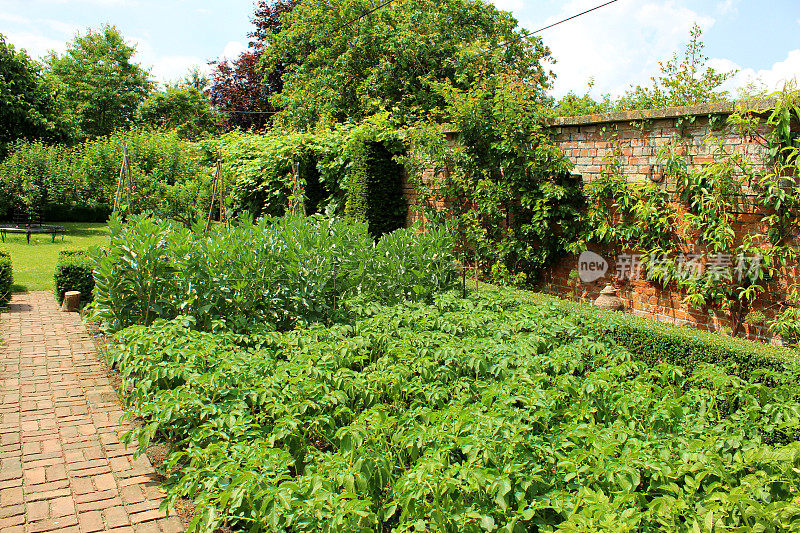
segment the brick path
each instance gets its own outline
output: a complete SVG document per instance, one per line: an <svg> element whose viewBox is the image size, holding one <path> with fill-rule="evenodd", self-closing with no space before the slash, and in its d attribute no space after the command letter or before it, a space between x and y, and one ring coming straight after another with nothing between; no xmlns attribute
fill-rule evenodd
<svg viewBox="0 0 800 533"><path fill-rule="evenodd" d="M106 531L165 532L183 532L180 520L174 516L167 518L157 510L163 496L158 487L153 468L145 456L134 461L132 447L127 451L119 438L128 428L119 424L121 406L91 339L77 314L61 312L50 292L32 292L14 295L8 311L0 316L0 510L0 532L5 533L57 531L62 533Z"/></svg>

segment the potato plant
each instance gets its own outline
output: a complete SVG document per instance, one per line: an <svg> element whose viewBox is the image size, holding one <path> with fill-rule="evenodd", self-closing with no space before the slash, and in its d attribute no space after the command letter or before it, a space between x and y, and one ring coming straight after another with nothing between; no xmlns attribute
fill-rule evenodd
<svg viewBox="0 0 800 533"><path fill-rule="evenodd" d="M691 372L666 362L649 367L610 340L600 322L545 304L525 304L504 295L477 295L463 300L450 292L431 301L382 306L366 298L347 300L345 319L331 325L313 324L291 331L250 334L200 332L187 316L129 328L117 334L111 356L122 372L130 413L145 422L127 437L139 439L139 453L156 440L171 444L167 506L179 496L195 499L198 511L190 530L305 531L589 532L594 531L787 531L800 529L800 444L796 441L800 412L795 384L776 375L771 386L733 376L730 368L699 364Z"/></svg>

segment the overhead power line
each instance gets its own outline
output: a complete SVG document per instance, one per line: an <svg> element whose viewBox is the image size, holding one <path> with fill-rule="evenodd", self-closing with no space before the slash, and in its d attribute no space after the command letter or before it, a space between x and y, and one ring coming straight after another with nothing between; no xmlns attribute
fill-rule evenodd
<svg viewBox="0 0 800 533"><path fill-rule="evenodd" d="M387 0L387 1L368 11L362 15L348 22L341 25L334 30L334 32L338 32L338 31L346 26L350 26L355 23L385 7L394 2L396 0Z"/></svg>
<svg viewBox="0 0 800 533"><path fill-rule="evenodd" d="M528 32L528 35L533 35L545 30L561 24L570 20L572 20L586 14L599 9L613 3L618 0L610 0L610 1L567 18L562 20L538 29L532 32Z"/></svg>

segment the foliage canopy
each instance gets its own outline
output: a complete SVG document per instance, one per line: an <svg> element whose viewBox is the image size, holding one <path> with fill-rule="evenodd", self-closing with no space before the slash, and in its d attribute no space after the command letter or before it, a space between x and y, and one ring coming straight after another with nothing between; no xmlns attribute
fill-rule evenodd
<svg viewBox="0 0 800 533"><path fill-rule="evenodd" d="M375 12L373 3L365 0L336 0L331 3L302 2L283 17L281 31L268 37L263 61L266 77L287 60L283 91L272 97L273 104L282 110L276 119L285 124L302 127L324 120L342 121L346 119L357 120L381 112L391 112L397 121L408 123L418 117L441 112L446 103L434 83L446 83L465 90L482 73L509 71L521 78L544 88L550 75L543 64L549 59L549 51L538 37L523 39L512 16L482 1L466 0L399 0Z"/></svg>
<svg viewBox="0 0 800 533"><path fill-rule="evenodd" d="M16 51L12 45L7 43L4 36L0 33L0 160L5 156L9 145L19 139L59 142L67 141L75 136L75 119L63 98L63 87L53 78L44 74L40 65L29 57L24 51Z"/></svg>
<svg viewBox="0 0 800 533"><path fill-rule="evenodd" d="M135 51L134 47L126 43L116 27L105 25L98 31L89 30L85 35L78 34L68 46L64 55L60 56L53 51L46 60L49 71L62 82L66 100L78 116L81 130L87 137L97 137L112 133L115 129L128 127L133 124L137 107L155 87L148 72L131 61Z"/></svg>

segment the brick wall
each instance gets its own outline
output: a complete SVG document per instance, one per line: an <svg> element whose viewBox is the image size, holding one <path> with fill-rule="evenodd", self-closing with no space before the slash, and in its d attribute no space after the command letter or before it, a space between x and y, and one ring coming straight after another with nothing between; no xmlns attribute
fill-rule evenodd
<svg viewBox="0 0 800 533"><path fill-rule="evenodd" d="M729 153L744 155L757 168L764 168L766 149L752 139L741 139L738 134L725 126L725 120L735 109L734 103L575 117L556 118L553 122L554 142L574 164L574 171L587 183L599 176L605 160L616 152L623 163L623 171L629 182L646 180L659 185L671 195L678 210L679 226L684 207L676 198L676 184L665 178L656 157L662 147L672 139L678 138L682 147L682 153L693 167L712 161L714 152L720 147ZM574 277L578 264L578 257L567 257L544 273L539 290L559 296L589 302L594 300L609 282L617 288L628 312L676 324L689 325L708 331L726 331L733 327L732 321L725 312L710 310L697 311L683 304L685 294L673 289L666 289L642 279L627 279L628 270L617 264L618 257L636 254L636 250L592 248L609 262L609 270L606 276L592 283L582 283ZM786 299L789 285L800 281L798 269L794 267L785 270L780 276L770 282L768 290L755 301L752 310L763 312L768 320L777 313ZM745 194L737 198L735 231L739 240L746 235L760 233L761 215L753 199L753 191L745 186ZM754 339L777 342L761 325L744 325L744 335ZM689 235L683 235L680 228L681 241L674 253L705 253ZM410 206L416 201L415 189L408 183L406 191ZM408 221L424 221L419 211L411 208ZM428 183L435 178L429 170L422 179ZM759 108L769 109L771 101L756 103ZM451 141L455 142L456 136L451 133Z"/></svg>
<svg viewBox="0 0 800 533"><path fill-rule="evenodd" d="M616 152L621 160L624 173L629 182L651 181L667 191L678 210L679 227L685 210L676 195L676 184L665 178L656 156L671 139L677 139L691 168L713 161L715 151L721 148L730 154L742 154L758 169L764 169L767 153L766 148L752 139L743 139L733 130L725 126L725 120L735 109L735 103L721 104L602 115L556 118L553 124L556 144L575 165L574 170L587 183L599 176L605 160ZM593 249L609 262L608 276L591 283L581 283L569 274L578 267L578 257L565 258L544 274L540 290L560 296L592 302L609 282L617 288L628 312L680 325L690 325L702 330L715 331L731 330L734 324L727 312L711 309L699 311L684 304L684 293L640 279L632 279L626 262L637 250ZM769 284L769 289L754 302L751 310L763 312L768 321L777 313L785 301L790 285L798 281L798 268L789 268ZM755 203L752 189L745 185L744 194L736 199L736 221L734 226L739 244L744 236L761 233L761 213ZM680 227L678 231L680 238L675 254L707 254L690 235L685 235ZM743 333L750 338L776 342L763 325L744 325ZM767 101L758 106L767 110L771 102Z"/></svg>
<svg viewBox="0 0 800 533"><path fill-rule="evenodd" d="M729 153L744 155L757 165L762 163L766 154L764 148L753 140L739 138L738 134L726 127L718 128L735 109L735 103L718 104L572 117L555 118L552 125L556 144L575 165L574 172L582 176L586 183L600 175L604 159L619 150L625 173L629 181L644 180L660 181L663 177L657 161L658 153L670 139L678 138L685 149L683 153L691 164L697 166L712 161L714 152L719 145ZM765 101L754 107L769 108L771 101Z"/></svg>

